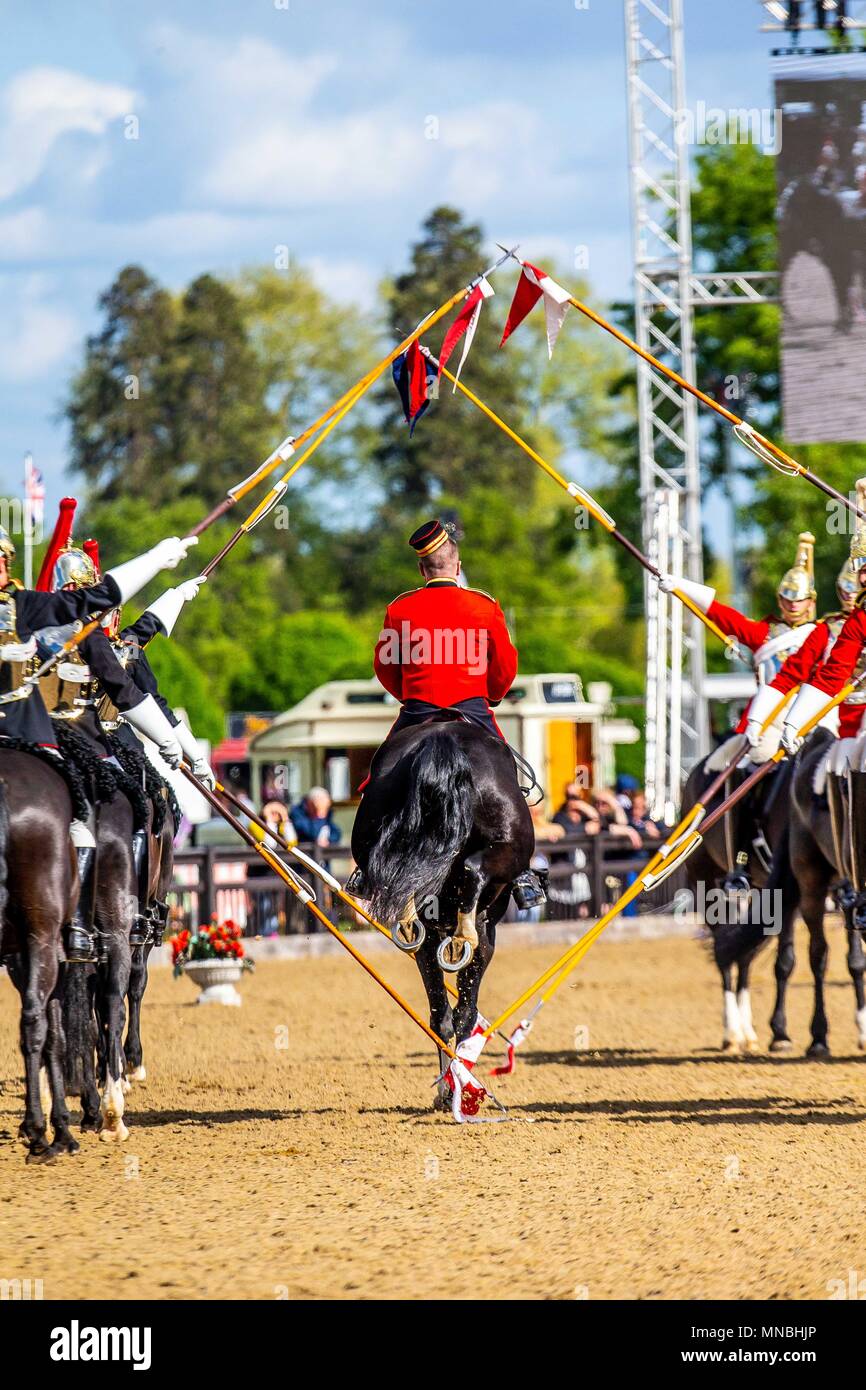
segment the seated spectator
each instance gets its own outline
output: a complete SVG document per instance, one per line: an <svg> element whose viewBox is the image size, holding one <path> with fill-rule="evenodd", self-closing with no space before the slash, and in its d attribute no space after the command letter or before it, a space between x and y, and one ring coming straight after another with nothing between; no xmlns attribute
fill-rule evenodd
<svg viewBox="0 0 866 1390"><path fill-rule="evenodd" d="M567 835L572 836L583 833L588 835L597 834L603 827L601 816L595 806L584 795L576 783L568 783L565 789L565 801L553 818L553 824L561 827Z"/></svg>
<svg viewBox="0 0 866 1390"><path fill-rule="evenodd" d="M661 827L649 818L646 796L642 790L633 792L630 820L631 826L642 835L655 839L661 837Z"/></svg>
<svg viewBox="0 0 866 1390"><path fill-rule="evenodd" d="M615 792L610 789L601 789L593 793L593 802L601 818L604 830L612 837L628 841L632 848L640 850L642 845L641 836L630 824L626 811L620 803Z"/></svg>
<svg viewBox="0 0 866 1390"><path fill-rule="evenodd" d="M261 813L261 818L274 833L290 843L297 843L297 836L290 815L289 808L277 797L265 799ZM276 848L275 843L269 847Z"/></svg>
<svg viewBox="0 0 866 1390"><path fill-rule="evenodd" d="M299 841L314 843L322 847L337 844L341 838L341 833L333 820L331 796L323 787L313 787L302 801L291 808L290 817Z"/></svg>

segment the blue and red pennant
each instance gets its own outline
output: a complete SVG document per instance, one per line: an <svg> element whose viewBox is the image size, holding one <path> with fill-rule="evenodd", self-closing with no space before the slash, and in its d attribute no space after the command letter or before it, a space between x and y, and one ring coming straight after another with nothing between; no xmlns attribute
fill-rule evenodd
<svg viewBox="0 0 866 1390"><path fill-rule="evenodd" d="M406 351L396 358L392 368L394 381L401 399L404 415L409 427L410 438L414 432L415 426L428 407L430 399L438 397L438 377L436 369L422 351L416 339Z"/></svg>

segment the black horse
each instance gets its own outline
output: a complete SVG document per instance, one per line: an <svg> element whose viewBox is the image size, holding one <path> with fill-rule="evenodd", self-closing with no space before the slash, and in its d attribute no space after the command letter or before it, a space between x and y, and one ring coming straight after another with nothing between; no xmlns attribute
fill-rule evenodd
<svg viewBox="0 0 866 1390"><path fill-rule="evenodd" d="M811 1026L812 1041L808 1055L829 1056L828 1030L823 991L828 952L824 921L828 892L835 892L836 900L843 910L848 940L847 963L855 990L859 1050L866 1050L866 992L863 985L866 960L861 932L855 921L859 897L866 889L862 849L857 843L866 829L866 774L854 770L850 779L852 802L847 814L855 819L847 837L848 845L835 845L825 789L816 792L815 781L821 762L834 743L830 732L818 729L807 741L796 757L791 798L790 860L801 912L810 934L810 961L815 981L815 1004ZM840 862L852 858L855 863ZM854 854L849 853L853 841Z"/></svg>
<svg viewBox="0 0 866 1390"><path fill-rule="evenodd" d="M0 753L0 957L21 997L20 1039L25 1071L25 1115L19 1133L29 1145L28 1162L49 1160L64 1152L73 1153L79 1148L70 1131L63 1075L64 1043L59 992L63 926L71 919L79 895L75 853L70 840L72 809L70 791L63 777L38 756L18 749L1 748ZM54 1133L50 1144L40 1082L44 1074L50 1089L50 1118Z"/></svg>
<svg viewBox="0 0 866 1390"><path fill-rule="evenodd" d="M173 847L176 828L172 808L167 806L159 834L154 834L152 826L148 840L148 902L153 903L152 924L146 942L132 947L131 968L127 998L128 1006L128 1021L124 1048L127 1082L142 1082L146 1080L141 1033L141 1003L147 986L149 958L158 936L160 942L167 922L168 910L166 899L171 883L173 868Z"/></svg>
<svg viewBox="0 0 866 1390"><path fill-rule="evenodd" d="M373 779L360 804L353 831L351 851L366 880L373 915L410 933L419 922L425 931L415 954L430 1006L430 1026L444 1042L460 1044L471 1034L477 1019L479 987L495 948L495 928L507 909L512 881L528 868L534 843L531 818L516 778L514 760L505 742L473 724L435 715L432 719L394 734L376 755ZM441 969L459 970L458 1001L452 1012Z"/></svg>
<svg viewBox="0 0 866 1390"><path fill-rule="evenodd" d="M759 1041L752 1022L749 982L750 967L759 949L774 936L778 942L775 969L777 992L771 1024L771 1051L790 1050L785 1011L787 984L794 966L793 934L796 893L788 860L788 805L791 765L785 760L735 809L734 848L749 855L743 867L753 891L740 899L718 887L725 870L731 869L724 819L709 830L706 839L686 862L689 884L699 904L703 902L705 922L712 935L713 955L723 981L723 1051L758 1051ZM712 754L693 767L683 791L683 814L695 805L720 771L711 766L725 757ZM755 844L759 827L772 856L758 853ZM731 791L742 774L735 773L724 789Z"/></svg>

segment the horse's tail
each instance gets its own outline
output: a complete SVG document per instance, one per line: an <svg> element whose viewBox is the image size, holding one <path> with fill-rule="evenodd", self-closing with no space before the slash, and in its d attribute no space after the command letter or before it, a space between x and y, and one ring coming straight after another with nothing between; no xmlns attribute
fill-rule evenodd
<svg viewBox="0 0 866 1390"><path fill-rule="evenodd" d="M799 888L790 863L789 844L789 827L786 822L774 852L766 888L758 893L758 908L753 904L745 921L717 925L712 928L714 954L720 969L730 965L746 952L778 936L782 928L782 919L795 910L799 900ZM767 902L770 908L769 916L763 909Z"/></svg>
<svg viewBox="0 0 866 1390"><path fill-rule="evenodd" d="M410 758L406 800L384 821L382 831L368 858L367 878L370 885L373 915L383 922L395 922L402 917L412 894L418 907L441 891L457 852L469 837L474 822L475 790L471 765L462 747L446 733L424 738Z"/></svg>
<svg viewBox="0 0 866 1390"><path fill-rule="evenodd" d="M65 1043L65 1082L67 1094L80 1094L85 1088L84 1060L88 1049L92 1052L94 1047L94 1030L90 989L87 964L81 962L66 965L63 994L63 1024Z"/></svg>
<svg viewBox="0 0 866 1390"><path fill-rule="evenodd" d="M3 922L8 901L8 851L10 832L10 823L5 783L0 778L0 940L3 934Z"/></svg>

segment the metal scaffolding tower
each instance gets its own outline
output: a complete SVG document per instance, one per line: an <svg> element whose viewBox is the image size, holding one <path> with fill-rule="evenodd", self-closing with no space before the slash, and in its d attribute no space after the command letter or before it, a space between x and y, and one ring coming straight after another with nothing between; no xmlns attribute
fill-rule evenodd
<svg viewBox="0 0 866 1390"><path fill-rule="evenodd" d="M694 273L692 266L689 145L683 137L685 109L683 0L625 0L629 147L636 338L639 344L690 382L695 382L693 311L698 307L770 302L775 296L776 274L745 272ZM704 695L704 627L648 580L645 586L647 622L646 687L646 789L653 816L672 822L686 772L708 749L708 716ZM644 547L659 568L702 580L700 465L697 402L639 358L637 374L640 470Z"/></svg>
<svg viewBox="0 0 866 1390"><path fill-rule="evenodd" d="M688 145L680 135L685 104L682 0L625 0L629 142L636 334L638 343L691 382L695 377L692 300L692 258ZM644 544L662 570L674 570L678 557L690 579L702 580L701 511L696 401L640 359L637 376L640 468ZM701 695L704 671L703 627L692 618L684 622L678 603L669 604L651 579L645 586L647 619L646 788L652 815L671 821L678 803L682 774L706 749L708 736L706 709Z"/></svg>

